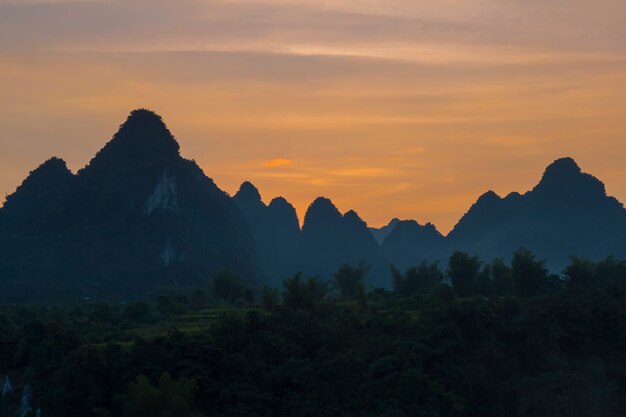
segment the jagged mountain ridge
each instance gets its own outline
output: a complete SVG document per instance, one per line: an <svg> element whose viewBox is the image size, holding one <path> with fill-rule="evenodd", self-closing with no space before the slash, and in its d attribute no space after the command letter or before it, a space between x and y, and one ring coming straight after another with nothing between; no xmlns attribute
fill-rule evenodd
<svg viewBox="0 0 626 417"><path fill-rule="evenodd" d="M309 276L316 276L324 280L331 280L338 268L344 264L354 265L364 262L372 266L366 282L371 287L382 287L389 286L389 266L379 247L364 221L353 210L342 214L329 199L322 197L315 199L308 208L301 230L294 207L282 197L274 198L268 206L264 204L256 186L244 181L233 198L248 220L267 280L270 285L279 286L282 280L299 272Z"/></svg>
<svg viewBox="0 0 626 417"><path fill-rule="evenodd" d="M451 246L463 249L487 258L508 257L512 251L522 246L529 248L542 258L546 259L553 269L558 270L567 264L570 256L581 256L597 259L612 255L622 258L626 257L626 212L622 204L614 198L607 195L603 183L591 175L583 172L572 158L563 158L555 161L547 167L539 183L531 190L524 194L512 193L503 198L492 192L484 193L460 220L447 237Z"/></svg>
<svg viewBox="0 0 626 417"><path fill-rule="evenodd" d="M385 239L389 236L396 226L401 220L397 218L394 218L388 222L390 223L378 228L370 227L370 231L379 245L382 245Z"/></svg>
<svg viewBox="0 0 626 417"><path fill-rule="evenodd" d="M146 110L134 110L110 141L96 155L87 166L74 175L69 172L60 159L52 159L34 171L7 201L0 213L3 279L2 284L18 298L25 293L34 299L98 297L103 298L137 297L158 285L202 283L216 269L227 266L240 270L250 276L257 275L256 257L247 223L227 194L219 189L195 163L180 157L178 144L158 115ZM40 175L53 170L54 175Z"/></svg>
<svg viewBox="0 0 626 417"><path fill-rule="evenodd" d="M262 201L261 196L257 188L249 182L242 183L237 193L233 196L233 200L239 208L248 222L252 235L257 255L267 281L271 285L276 286L280 284L281 280L293 273L297 268L297 255L300 242L300 228L296 210L288 201L281 197L274 198L268 206Z"/></svg>
<svg viewBox="0 0 626 417"><path fill-rule="evenodd" d="M309 205L302 227L302 241L300 247L300 263L305 271L324 278L330 278L342 264L350 264L355 265L361 262L365 262L370 265L370 271L366 278L366 284L373 288L390 286L390 272L388 263L376 241L364 221L352 210L342 215L329 198L319 197Z"/></svg>
<svg viewBox="0 0 626 417"><path fill-rule="evenodd" d="M454 250L462 250L479 256L486 261L496 258L510 258L512 252L522 247L530 249L541 259L545 259L550 269L558 273L568 264L571 256L580 256L598 260L612 255L622 259L626 257L626 212L622 204L614 198L607 195L603 183L591 175L583 172L572 158L561 158L549 165L537 185L524 194L513 192L502 198L491 190L479 197L446 237L440 236L436 233L425 233L424 228L416 224L400 229L398 224L385 240L382 246L387 257L394 263L400 266L415 265L423 259L445 261Z"/></svg>
<svg viewBox="0 0 626 417"><path fill-rule="evenodd" d="M422 260L432 261L444 261L448 253L448 248L445 237L439 232L433 224L429 223L422 225L413 220L400 220L395 226L388 236L386 237L381 246L383 253L393 265L403 270L409 267L414 266Z"/></svg>
<svg viewBox="0 0 626 417"><path fill-rule="evenodd" d="M0 292L14 300L68 297L75 300L88 296L103 298L137 298L156 285L197 284L221 267L230 267L272 285L297 272L329 280L340 265L364 261L373 266L368 277L368 287L389 287L389 261L402 269L426 260L444 262L455 248L481 256L485 260L510 256L512 251L524 245L549 262L549 266L557 272L573 254L596 259L611 255L626 259L626 212L622 204L606 194L603 183L581 170L572 158L562 158L548 166L538 184L525 194L511 193L503 198L491 191L482 195L446 237L432 225L394 219L385 227L370 230L354 210L342 214L329 199L320 197L309 206L301 230L295 208L281 196L265 205L257 188L245 181L232 199L215 185L194 162L181 158L178 143L158 115L146 110L136 110L88 164L74 175L60 158L51 158L32 172L0 208Z"/></svg>

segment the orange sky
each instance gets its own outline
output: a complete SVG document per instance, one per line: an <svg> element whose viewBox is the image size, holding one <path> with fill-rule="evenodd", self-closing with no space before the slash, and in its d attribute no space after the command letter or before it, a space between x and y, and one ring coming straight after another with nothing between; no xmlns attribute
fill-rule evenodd
<svg viewBox="0 0 626 417"><path fill-rule="evenodd" d="M626 24L626 3L621 0L527 0L356 1L262 0L207 1L193 0L0 0L0 190L10 194L32 168L54 154L65 159L73 170L80 169L111 136L132 108L147 107L161 114L181 145L183 156L194 159L220 187L233 194L244 179L256 183L266 201L281 194L292 202L301 216L316 195L329 196L341 210L355 209L370 225L379 226L395 216L433 222L446 233L479 195L490 188L501 194L527 190L537 182L546 164L561 156L573 156L585 170L605 181L609 193L626 202Z"/></svg>

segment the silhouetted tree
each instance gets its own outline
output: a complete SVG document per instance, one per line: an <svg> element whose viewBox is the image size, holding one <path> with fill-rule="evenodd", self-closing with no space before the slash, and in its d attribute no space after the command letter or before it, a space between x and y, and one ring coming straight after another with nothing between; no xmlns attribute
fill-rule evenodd
<svg viewBox="0 0 626 417"><path fill-rule="evenodd" d="M360 286L362 289L365 277L369 271L370 266L363 262L356 266L352 266L348 264L341 266L334 276L334 282L341 294L345 298L356 298Z"/></svg>
<svg viewBox="0 0 626 417"><path fill-rule="evenodd" d="M455 251L449 259L447 273L452 283L454 289L459 297L465 297L470 296L475 293L476 287L476 280L480 270L480 262L479 258L460 251Z"/></svg>
<svg viewBox="0 0 626 417"><path fill-rule="evenodd" d="M138 323L148 323L154 320L154 312L151 305L147 303L143 302L134 302L126 305L122 313L122 319L129 320Z"/></svg>
<svg viewBox="0 0 626 417"><path fill-rule="evenodd" d="M602 284L612 287L623 289L626 285L626 261L618 261L611 256L597 263L596 267L599 278Z"/></svg>
<svg viewBox="0 0 626 417"><path fill-rule="evenodd" d="M587 289L596 286L599 282L599 278L597 272L597 265L589 260L577 257L572 257L570 265L567 266L565 270L565 287L573 289Z"/></svg>
<svg viewBox="0 0 626 417"><path fill-rule="evenodd" d="M539 294L545 290L548 276L545 266L545 261L537 261L532 253L523 247L513 253L512 268L512 276L516 295L525 297L532 296Z"/></svg>
<svg viewBox="0 0 626 417"><path fill-rule="evenodd" d="M286 279L283 283L284 290L283 295L283 305L288 308L297 309L314 310L317 304L324 299L328 291L327 286L322 283L316 278L310 278L304 281L301 277L301 273L297 273L294 277Z"/></svg>
<svg viewBox="0 0 626 417"><path fill-rule="evenodd" d="M512 272L510 267L505 263L503 259L499 258L494 260L491 265L491 275L495 294L503 296L508 296L512 295L514 290Z"/></svg>
<svg viewBox="0 0 626 417"><path fill-rule="evenodd" d="M170 295L160 295L157 300L157 311L165 316L170 315L178 313L182 311L181 307L178 305L174 297Z"/></svg>
<svg viewBox="0 0 626 417"><path fill-rule="evenodd" d="M494 287L494 283L492 277L492 270L490 265L485 265L481 271L476 278L476 284L475 289L477 294L488 297L494 295L495 290Z"/></svg>
<svg viewBox="0 0 626 417"><path fill-rule="evenodd" d="M213 292L215 297L221 299L231 301L235 301L243 296L246 288L241 277L229 269L222 269L217 272L213 278Z"/></svg>
<svg viewBox="0 0 626 417"><path fill-rule="evenodd" d="M206 291L203 289L195 289L191 295L189 301L192 308L197 309L205 309L208 305L208 301Z"/></svg>
<svg viewBox="0 0 626 417"><path fill-rule="evenodd" d="M443 281L444 277L443 273L440 271L438 262L429 263L424 260L419 266L408 268L403 276L398 269L393 266L391 267L393 284L394 291L406 297L422 292L428 291Z"/></svg>
<svg viewBox="0 0 626 417"><path fill-rule="evenodd" d="M135 382L130 384L124 406L124 416L133 417L201 417L200 413L194 411L192 406L196 389L196 384L192 381L182 379L174 382L168 373L164 373L159 380L158 386L153 386L145 375L138 376Z"/></svg>
<svg viewBox="0 0 626 417"><path fill-rule="evenodd" d="M367 295L365 291L363 283L359 283L357 290L356 298L357 304L361 312L367 310L368 304Z"/></svg>
<svg viewBox="0 0 626 417"><path fill-rule="evenodd" d="M276 289L265 286L263 286L261 293L261 303L263 307L269 310L273 309L279 302L279 295Z"/></svg>

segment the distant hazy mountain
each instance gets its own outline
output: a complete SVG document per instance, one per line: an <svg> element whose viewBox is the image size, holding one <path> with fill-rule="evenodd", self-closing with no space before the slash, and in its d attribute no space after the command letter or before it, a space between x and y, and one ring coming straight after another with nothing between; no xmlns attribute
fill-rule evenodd
<svg viewBox="0 0 626 417"><path fill-rule="evenodd" d="M32 172L15 193L9 196L0 212L0 282L4 298L45 299L79 299L83 297L132 298L159 284L197 284L207 279L210 273L220 267L229 266L253 276L256 269L256 256L247 223L231 199L213 183L193 161L183 159L179 153L179 146L159 116L147 110L135 110L115 135L84 169L73 175L62 160L53 158Z"/></svg>
<svg viewBox="0 0 626 417"><path fill-rule="evenodd" d="M416 221L410 220L398 221L394 228L384 241L381 247L384 254L393 265L402 270L418 264L423 260L434 261L445 261L448 255L449 249L445 237L431 224L420 225Z"/></svg>
<svg viewBox="0 0 626 417"><path fill-rule="evenodd" d="M369 227L370 231L379 245L382 245L387 236L389 236L393 230L400 220L397 218L393 218L388 224L379 228Z"/></svg>
<svg viewBox="0 0 626 417"><path fill-rule="evenodd" d="M302 229L302 240L300 248L300 262L303 271L309 274L316 275L327 279L331 278L340 266L346 263L354 265L364 261L372 266L365 282L371 287L388 287L390 283L388 262L384 257L380 248L364 221L353 211L349 211L342 215L330 200L319 196L309 207L306 213Z"/></svg>
<svg viewBox="0 0 626 417"><path fill-rule="evenodd" d="M244 182L233 199L241 210L248 222L253 236L257 254L265 276L269 284L276 286L296 270L297 255L300 242L300 228L298 218L295 209L288 201L281 197L275 198L267 206L262 200L260 194L256 187L249 182Z"/></svg>
<svg viewBox="0 0 626 417"><path fill-rule="evenodd" d="M554 271L568 264L569 256L574 255L597 259L612 255L622 258L626 258L626 212L622 204L614 198L607 196L603 183L591 175L582 172L574 160L570 158L562 158L547 167L540 182L530 191L524 194L512 193L503 198L490 191L479 198L449 234L447 240L450 245L481 256L486 259L497 257L509 257L512 251L522 246L529 248L541 258L545 258Z"/></svg>

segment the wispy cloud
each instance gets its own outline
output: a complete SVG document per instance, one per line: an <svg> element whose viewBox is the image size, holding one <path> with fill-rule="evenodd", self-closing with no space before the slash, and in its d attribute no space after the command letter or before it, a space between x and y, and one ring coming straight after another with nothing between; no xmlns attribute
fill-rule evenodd
<svg viewBox="0 0 626 417"><path fill-rule="evenodd" d="M269 168L273 168L282 166L291 165L293 164L293 161L289 159L277 158L279 159L274 159L268 160L263 162L263 166Z"/></svg>
<svg viewBox="0 0 626 417"><path fill-rule="evenodd" d="M180 141L185 156L193 158L226 190L236 189L244 178L252 180L267 197L284 194L302 212L316 195L326 194L344 209L354 208L372 224L383 224L392 216L433 221L444 231L450 228L478 195L490 187L502 194L531 187L545 165L558 156L574 155L588 171L611 180L608 190L626 200L624 129L626 84L626 3L622 0L589 1L585 0L520 1L516 0L202 0L100 0L0 0L0 124L4 130L0 143L0 190L11 192L31 168L53 154L65 157L74 169L82 167L115 130L131 108L147 106L160 113Z"/></svg>

